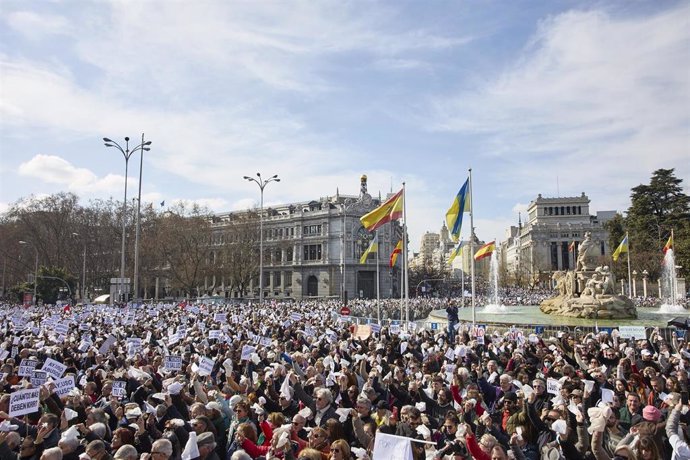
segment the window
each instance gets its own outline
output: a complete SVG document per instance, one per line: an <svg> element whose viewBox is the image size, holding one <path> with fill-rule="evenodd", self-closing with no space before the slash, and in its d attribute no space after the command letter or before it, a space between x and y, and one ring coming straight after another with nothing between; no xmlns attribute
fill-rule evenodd
<svg viewBox="0 0 690 460"><path fill-rule="evenodd" d="M292 272L288 271L287 270L284 274L284 283L285 287L289 287L292 286Z"/></svg>
<svg viewBox="0 0 690 460"><path fill-rule="evenodd" d="M582 206L579 206L577 207L578 211L577 213L580 215L582 214L581 207Z"/></svg>
<svg viewBox="0 0 690 460"><path fill-rule="evenodd" d="M270 272L265 271L263 277L263 285L264 287L268 287L270 284Z"/></svg>
<svg viewBox="0 0 690 460"><path fill-rule="evenodd" d="M317 260L321 260L321 247L320 243L315 245L304 245L304 261Z"/></svg>
<svg viewBox="0 0 690 460"><path fill-rule="evenodd" d="M273 274L274 278L273 279L273 286L276 287L281 285L281 272L279 271L275 271Z"/></svg>
<svg viewBox="0 0 690 460"><path fill-rule="evenodd" d="M293 260L293 248L291 247L286 250L286 261L288 262L292 262Z"/></svg>
<svg viewBox="0 0 690 460"><path fill-rule="evenodd" d="M571 213L571 208L572 207L568 206L566 208L567 215L570 215Z"/></svg>
<svg viewBox="0 0 690 460"><path fill-rule="evenodd" d="M274 257L274 261L277 263L281 263L282 261L282 251L279 249L278 248L275 252Z"/></svg>
<svg viewBox="0 0 690 460"><path fill-rule="evenodd" d="M304 226L303 230L303 234L306 235L320 235L321 233L321 225L311 225L307 226Z"/></svg>

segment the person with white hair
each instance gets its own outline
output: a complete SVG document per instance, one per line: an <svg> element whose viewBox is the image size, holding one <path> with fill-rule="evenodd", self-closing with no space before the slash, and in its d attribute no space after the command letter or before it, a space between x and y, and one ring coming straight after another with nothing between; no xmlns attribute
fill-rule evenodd
<svg viewBox="0 0 690 460"><path fill-rule="evenodd" d="M63 460L79 460L80 448L81 446L78 438L74 437L65 437L63 436L58 443L58 447L62 450Z"/></svg>
<svg viewBox="0 0 690 460"><path fill-rule="evenodd" d="M115 453L114 460L137 460L139 457L137 450L134 446L127 444L121 446Z"/></svg>
<svg viewBox="0 0 690 460"><path fill-rule="evenodd" d="M63 460L63 455L61 449L58 447L54 447L44 450L40 458L40 460Z"/></svg>

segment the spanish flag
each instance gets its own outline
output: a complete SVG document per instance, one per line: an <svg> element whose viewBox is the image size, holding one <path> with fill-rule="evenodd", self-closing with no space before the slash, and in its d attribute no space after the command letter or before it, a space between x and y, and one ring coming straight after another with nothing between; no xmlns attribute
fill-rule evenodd
<svg viewBox="0 0 690 460"><path fill-rule="evenodd" d="M360 220L362 224L367 230L371 232L387 223L401 218L403 213L403 199L404 201L403 188L401 190L376 209L361 217Z"/></svg>
<svg viewBox="0 0 690 460"><path fill-rule="evenodd" d="M487 243L481 247L479 249L475 254L474 257L474 261L478 261L486 257L489 257L495 250L495 241L494 241Z"/></svg>
<svg viewBox="0 0 690 460"><path fill-rule="evenodd" d="M377 253L378 251L378 233L371 242L367 249L365 250L360 259L360 264L364 264L366 261L370 253Z"/></svg>
<svg viewBox="0 0 690 460"><path fill-rule="evenodd" d="M463 251L463 247L467 244L467 242L461 241L453 250L450 255L447 263L450 265L457 256L461 255Z"/></svg>
<svg viewBox="0 0 690 460"><path fill-rule="evenodd" d="M671 235L668 240L663 249L663 253L666 254L666 253L669 249L673 249L674 242L673 241L673 233L671 233Z"/></svg>
<svg viewBox="0 0 690 460"><path fill-rule="evenodd" d="M617 261L620 255L620 254L629 252L628 240L628 236L626 233L626 235L612 255L614 261Z"/></svg>
<svg viewBox="0 0 690 460"><path fill-rule="evenodd" d="M448 229L452 239L456 242L459 240L461 230L463 215L466 212L470 212L471 199L469 191L469 178L468 178L455 197L451 205L446 214L446 221Z"/></svg>
<svg viewBox="0 0 690 460"><path fill-rule="evenodd" d="M398 255L402 252L402 240L400 240L395 247L390 257L390 262L389 264L391 268L396 264L397 259Z"/></svg>

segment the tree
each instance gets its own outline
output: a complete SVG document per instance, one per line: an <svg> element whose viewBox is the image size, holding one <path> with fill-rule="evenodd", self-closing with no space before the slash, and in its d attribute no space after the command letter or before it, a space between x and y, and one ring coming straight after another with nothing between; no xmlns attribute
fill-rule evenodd
<svg viewBox="0 0 690 460"><path fill-rule="evenodd" d="M225 229L224 239L225 243L222 250L222 261L221 274L228 283L229 289L238 291L241 296L245 296L250 288L251 281L258 279L259 263L258 253L259 249L259 215L253 211L243 214L234 215Z"/></svg>
<svg viewBox="0 0 690 460"><path fill-rule="evenodd" d="M659 169L653 172L649 185L641 184L632 188L631 201L625 220L625 226L629 234L629 241L631 252L631 263L637 270L646 269L652 279L658 278L660 270L661 251L673 229L675 238L674 250L677 264L682 266L680 276L687 272L690 264L690 196L683 193L682 180L675 177L673 169Z"/></svg>

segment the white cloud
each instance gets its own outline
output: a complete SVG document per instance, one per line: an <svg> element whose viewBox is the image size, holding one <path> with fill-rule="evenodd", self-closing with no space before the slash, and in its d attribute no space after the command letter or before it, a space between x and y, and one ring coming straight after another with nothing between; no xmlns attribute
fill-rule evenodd
<svg viewBox="0 0 690 460"><path fill-rule="evenodd" d="M10 28L22 34L32 40L44 39L47 35L66 34L69 30L69 25L67 21L64 17L55 15L38 14L30 11L18 11L7 14L5 20Z"/></svg>
<svg viewBox="0 0 690 460"><path fill-rule="evenodd" d="M89 195L108 196L123 190L124 177L112 174L100 178L88 169L76 167L66 160L58 156L41 154L20 165L18 171L20 175L41 180L47 183L63 186L72 191ZM130 190L137 185L137 181L130 177L127 182Z"/></svg>

